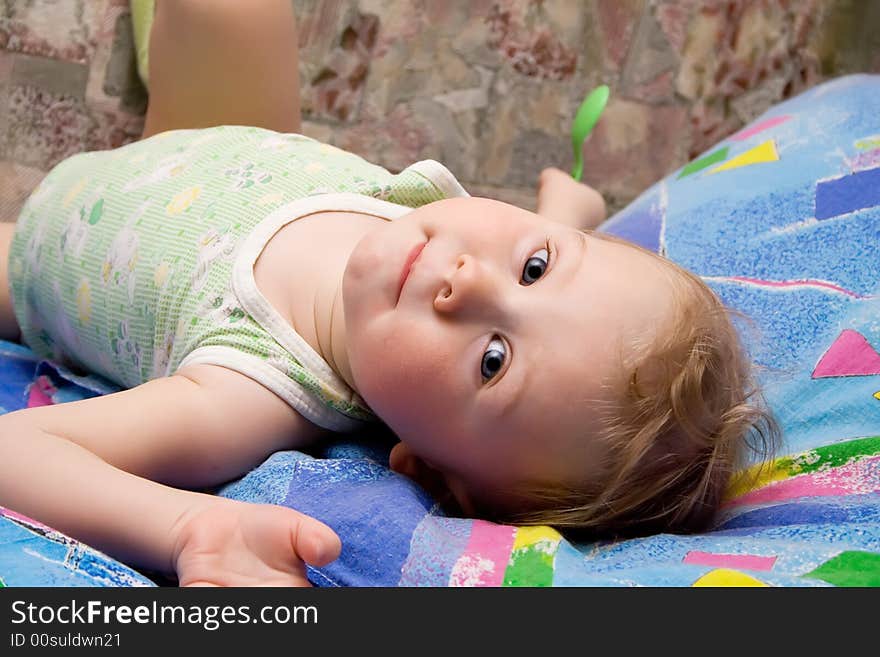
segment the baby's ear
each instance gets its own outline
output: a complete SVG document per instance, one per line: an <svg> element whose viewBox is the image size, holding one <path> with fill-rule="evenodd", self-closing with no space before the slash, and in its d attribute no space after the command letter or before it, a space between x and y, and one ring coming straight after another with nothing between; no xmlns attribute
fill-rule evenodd
<svg viewBox="0 0 880 657"><path fill-rule="evenodd" d="M398 442L391 450L389 457L389 466L393 471L418 481L420 470L426 466L419 457L414 454L406 444L402 442Z"/></svg>
<svg viewBox="0 0 880 657"><path fill-rule="evenodd" d="M389 458L389 465L392 470L413 480L422 487L435 499L443 503L450 495L450 491L441 472L431 466L413 452L406 443L399 442L392 448Z"/></svg>
<svg viewBox="0 0 880 657"><path fill-rule="evenodd" d="M389 459L390 468L396 472L412 479L421 486L436 500L445 506L453 502L465 516L474 516L474 506L463 482L453 475L447 475L435 468L411 451L407 443L399 442L392 448Z"/></svg>

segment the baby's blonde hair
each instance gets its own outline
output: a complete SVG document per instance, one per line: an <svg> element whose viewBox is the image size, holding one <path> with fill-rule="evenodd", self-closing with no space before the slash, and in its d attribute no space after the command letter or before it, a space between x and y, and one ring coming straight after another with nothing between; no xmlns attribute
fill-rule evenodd
<svg viewBox="0 0 880 657"><path fill-rule="evenodd" d="M778 447L780 431L756 384L751 365L727 309L700 278L663 257L625 241L595 232L594 237L618 242L643 251L662 262L672 278L675 306L670 323L644 344L623 344L621 378L608 384L609 399L600 410L601 428L597 438L604 447L605 460L600 466L602 475L579 487L538 486L522 492L527 507L509 511L505 520L519 524L546 524L587 536L630 536L661 532L681 533L709 529L734 471L747 464L750 454L768 462Z"/></svg>

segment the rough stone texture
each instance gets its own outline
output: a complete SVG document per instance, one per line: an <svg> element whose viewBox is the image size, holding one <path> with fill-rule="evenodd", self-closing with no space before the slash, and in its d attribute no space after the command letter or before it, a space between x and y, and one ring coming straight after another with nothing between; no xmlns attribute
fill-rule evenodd
<svg viewBox="0 0 880 657"><path fill-rule="evenodd" d="M830 77L855 72L880 72L880 3L845 0L448 0L292 0L299 20L303 131L397 171L418 159L433 158L444 162L471 191L533 208L536 178L543 166L571 167L570 122L583 96L599 83L609 84L613 98L585 149L584 180L603 191L612 209L620 208L653 182L693 158L777 102ZM12 220L26 195L49 167L73 152L118 147L140 135L147 96L136 74L127 0L5 0L0 6L0 217Z"/></svg>
<svg viewBox="0 0 880 657"><path fill-rule="evenodd" d="M48 170L65 157L81 151L113 148L136 139L142 131L146 95L136 76L127 0L8 0L0 4L0 220L14 221L22 203Z"/></svg>

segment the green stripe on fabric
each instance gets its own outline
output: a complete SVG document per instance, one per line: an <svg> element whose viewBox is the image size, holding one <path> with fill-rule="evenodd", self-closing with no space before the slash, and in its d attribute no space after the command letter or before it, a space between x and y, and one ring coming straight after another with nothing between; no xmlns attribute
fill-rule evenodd
<svg viewBox="0 0 880 657"><path fill-rule="evenodd" d="M552 586L555 556L562 536L550 527L539 526L537 527L519 527L516 536L508 565L505 571L503 586L518 586L539 587Z"/></svg>
<svg viewBox="0 0 880 657"><path fill-rule="evenodd" d="M725 499L732 499L756 489L784 479L802 474L838 467L863 458L880 454L880 436L872 436L839 442L835 444L822 446L796 455L777 458L771 463L756 465L735 475L725 494Z"/></svg>
<svg viewBox="0 0 880 657"><path fill-rule="evenodd" d="M683 168L676 179L680 179L702 170L714 164L722 161L727 158L729 147L726 146L718 150L697 160L692 161Z"/></svg>
<svg viewBox="0 0 880 657"><path fill-rule="evenodd" d="M823 580L836 586L847 587L880 587L880 554L858 551L846 551L824 563L803 577Z"/></svg>
<svg viewBox="0 0 880 657"><path fill-rule="evenodd" d="M792 476L845 465L851 461L874 455L880 454L880 436L872 436L819 447L793 457L784 457L777 461L777 468L785 470Z"/></svg>

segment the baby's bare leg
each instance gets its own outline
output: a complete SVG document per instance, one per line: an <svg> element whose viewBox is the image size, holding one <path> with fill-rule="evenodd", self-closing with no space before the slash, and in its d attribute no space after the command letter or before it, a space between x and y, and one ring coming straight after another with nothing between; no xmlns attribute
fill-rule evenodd
<svg viewBox="0 0 880 657"><path fill-rule="evenodd" d="M15 222L1 222L0 227L0 339L17 341L20 336L20 330L14 315L8 280L8 258L10 245L15 227Z"/></svg>
<svg viewBox="0 0 880 657"><path fill-rule="evenodd" d="M218 125L249 125L284 132L298 132L300 128L300 110L297 30L291 0L157 0L149 45L149 101L143 138L171 129L211 127Z"/></svg>

